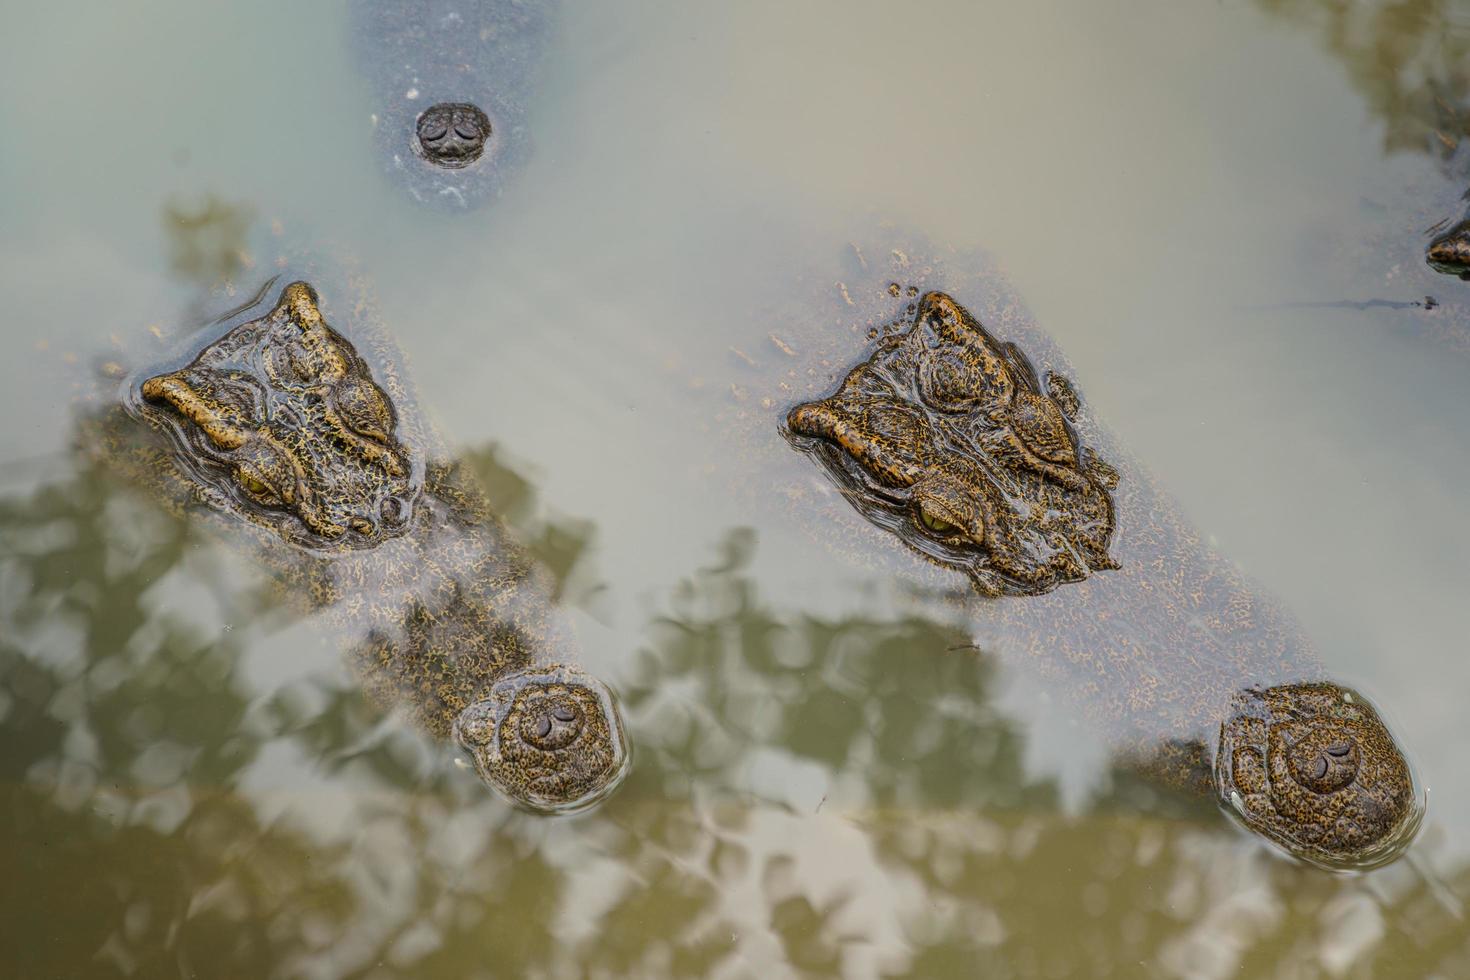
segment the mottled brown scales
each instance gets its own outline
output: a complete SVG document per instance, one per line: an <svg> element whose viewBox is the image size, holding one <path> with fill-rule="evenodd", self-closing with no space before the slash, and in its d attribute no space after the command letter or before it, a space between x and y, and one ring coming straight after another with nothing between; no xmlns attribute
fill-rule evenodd
<svg viewBox="0 0 1470 980"><path fill-rule="evenodd" d="M432 440L397 369L397 354L361 304L350 319L358 346L327 324L311 286L295 281L283 288L273 306L266 291L213 329L182 366L146 372L128 388L127 417L100 415L90 436L107 459L179 511L197 515L267 564L287 597L312 609L326 609L369 693L384 704L401 705L423 730L463 746L484 781L522 806L558 812L581 808L603 798L625 773L627 753L619 711L606 685L563 662L571 643L558 626L541 570L504 530L478 486Z"/></svg>
<svg viewBox="0 0 1470 980"><path fill-rule="evenodd" d="M1400 814L1414 812L1414 783L1408 767L1374 708L1352 693L1332 684L1314 683L1240 692L1222 729L1214 779L1221 794L1248 825L1291 850L1327 866L1341 865L1345 854L1361 864L1364 857L1390 856L1401 841L1400 834L1384 832Z"/></svg>
<svg viewBox="0 0 1470 980"><path fill-rule="evenodd" d="M721 420L728 429L742 425L771 450L751 472L804 510L798 522L856 561L894 569L926 594L956 602L972 622L976 645L1030 670L1112 750L1167 783L1212 795L1248 827L1304 860L1335 868L1374 866L1397 855L1416 831L1423 808L1406 760L1372 706L1354 691L1323 681L1323 665L1295 622L1203 541L1144 468L1123 451L1090 413L1072 382L1074 370L986 259L920 245L895 249L854 249L839 288L767 314L804 356L766 379L740 378L756 396ZM925 481L947 487L939 496L965 501L978 517L931 520ZM1068 567L1038 545L1037 507L1050 509L1048 531L1079 563ZM784 418L791 442L821 463L819 481L783 448L775 430ZM952 590L952 569L966 570L980 595ZM914 307L896 299L890 283L925 297ZM771 411L760 411L762 390L770 393Z"/></svg>
<svg viewBox="0 0 1470 980"><path fill-rule="evenodd" d="M209 345L182 369L146 378L139 388L144 402L168 407L180 423L170 430L179 451L179 465L228 501L231 508L303 547L370 547L379 537L400 534L422 484L409 478L404 448L391 438L395 420L386 398L351 345L327 327L316 308L315 296L305 283L292 283L283 290L278 305L266 317L244 324Z"/></svg>
<svg viewBox="0 0 1470 980"><path fill-rule="evenodd" d="M1080 454L1064 408L1040 390L1035 373L1018 348L997 341L949 295L933 291L921 299L908 330L886 336L830 397L794 406L787 415L788 427L823 463L865 513L888 517L884 523L917 552L966 571L984 595L1037 594L1116 565L1107 550L1114 526L1106 479L1095 478L1089 457ZM1070 385L1053 377L1052 386L1071 393Z"/></svg>

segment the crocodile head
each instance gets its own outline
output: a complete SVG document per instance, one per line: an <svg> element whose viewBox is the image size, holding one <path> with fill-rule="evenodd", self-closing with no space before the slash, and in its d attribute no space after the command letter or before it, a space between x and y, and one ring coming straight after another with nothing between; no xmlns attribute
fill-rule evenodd
<svg viewBox="0 0 1470 980"><path fill-rule="evenodd" d="M1071 422L1080 407L1069 381L1051 373L1044 387L1031 363L1019 349L994 337L950 295L931 291L910 308L913 318L906 332L881 339L869 358L853 368L833 395L794 406L786 416L787 429L797 447L816 456L863 515L933 562L967 571L978 590L987 594L1037 594L1118 565L1108 552L1115 524L1111 496L1117 475L1092 452L1081 447Z"/></svg>
<svg viewBox="0 0 1470 980"><path fill-rule="evenodd" d="M171 458L207 501L225 511L272 530L290 542L313 549L366 548L406 528L422 487L409 453L398 438L396 410L353 345L325 323L314 290L302 281L285 286L274 308L265 316L238 325L205 347L185 366L142 379L135 401L140 412L169 436L174 448Z"/></svg>

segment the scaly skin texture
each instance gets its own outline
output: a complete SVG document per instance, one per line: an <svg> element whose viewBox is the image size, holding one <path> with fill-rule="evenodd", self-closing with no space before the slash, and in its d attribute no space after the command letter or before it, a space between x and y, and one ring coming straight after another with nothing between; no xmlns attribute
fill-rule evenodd
<svg viewBox="0 0 1470 980"><path fill-rule="evenodd" d="M1409 767L1374 708L1354 693L1326 682L1241 691L1221 729L1214 776L1217 792L1248 826L1290 851L1324 866L1353 866L1393 855L1404 815L1414 812L1414 784Z"/></svg>
<svg viewBox="0 0 1470 980"><path fill-rule="evenodd" d="M1026 669L1116 754L1166 784L1211 796L1255 832L1306 861L1330 868L1367 868L1394 858L1412 838L1423 811L1407 762L1373 707L1358 693L1323 681L1323 666L1293 620L1204 543L1146 471L1096 422L1067 378L1076 373L985 258L934 248L921 240L898 248L853 248L849 275L836 282L836 318L820 295L773 314L784 372L735 384L737 394L769 385L770 397L744 400L726 426L788 423L797 447L813 453L851 508L828 493L808 492L804 474L759 474L761 486L787 486L789 499L810 511L799 518L857 561L893 568L928 594L954 602L972 623L976 646ZM996 511L996 487L1013 486L1019 473L1026 492L1075 511L1054 519L1070 534L1095 526L1094 547L1117 567L1085 578L1056 575L1052 590L1019 588L996 560L987 515ZM962 550L936 553L914 489L937 474L954 474L981 519L971 530L959 510L942 511L943 522L966 530ZM999 598L954 592L943 575L968 553L1007 586ZM1017 415L1015 393L1023 389L1052 406ZM1055 433L1057 416L1065 418L1070 448L1036 432ZM1031 457L1072 471L1071 489ZM944 370L924 373L925 358L944 357ZM1111 496L1105 535L1100 502ZM903 558L916 551L928 565ZM969 436L956 439L955 420ZM1034 530L1022 521L1017 537Z"/></svg>
<svg viewBox="0 0 1470 980"><path fill-rule="evenodd" d="M560 813L589 806L611 792L626 770L627 749L618 707L606 685L561 660L571 645L556 623L541 572L505 531L477 486L432 443L399 375L393 350L361 305L353 316L364 351L326 323L312 287L293 281L270 307L267 293L233 316L180 367L146 371L127 386L128 418L99 424L91 435L97 450L180 511L198 514L232 540L242 542L273 571L284 593L313 609L327 609L368 691L381 703L402 705L424 731L458 742L488 784L525 808Z"/></svg>
<svg viewBox="0 0 1470 980"><path fill-rule="evenodd" d="M1116 565L1106 551L1115 524L1108 490L1117 480L1110 466L1078 447L1066 417L1081 407L1068 382L1056 375L1048 376L1049 387L1064 394L1060 401L1043 392L1029 363L1016 347L999 343L949 295L935 291L920 299L912 327L883 341L869 358L851 371L835 395L791 409L786 424L826 466L859 508L924 555L967 571L978 590L987 595L1040 593Z"/></svg>
<svg viewBox="0 0 1470 980"><path fill-rule="evenodd" d="M171 408L178 461L225 508L271 528L292 543L305 547L371 547L380 536L400 533L422 492L422 482L410 479L406 449L394 438L395 412L353 347L324 323L310 287L300 282L289 284L268 316L243 324L208 346L182 369L146 378L139 389L145 403Z"/></svg>

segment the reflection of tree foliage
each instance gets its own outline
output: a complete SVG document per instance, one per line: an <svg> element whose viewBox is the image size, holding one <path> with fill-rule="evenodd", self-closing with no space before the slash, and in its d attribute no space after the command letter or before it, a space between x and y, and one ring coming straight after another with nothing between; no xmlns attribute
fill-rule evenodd
<svg viewBox="0 0 1470 980"><path fill-rule="evenodd" d="M412 732L368 707L326 646L305 679L262 683L249 668L254 652L280 642L286 617L262 590L236 591L188 531L121 490L99 468L82 465L74 475L0 503L0 762L9 832L3 865L4 958L13 975L746 976L754 972L935 977L1058 973L1136 975L1141 961L1165 975L1307 972L1369 894L1342 880L1266 860L1239 838L1156 815L1156 807L1120 780L1108 800L1075 817L1058 813L1053 783L1025 775L1020 730L991 704L996 667L967 648L963 630L921 617L828 619L772 606L746 571L755 535L732 531L712 564L679 583L621 684L636 752L629 782L594 813L553 821L509 811ZM1403 875L1367 909L1396 941L1369 946L1361 962L1454 975L1465 932L1427 886ZM524 538L563 567L562 581L583 580L592 524L545 518L530 486L489 449L471 455ZM179 609L216 602L221 620L242 625L216 636ZM1453 894L1470 895L1470 867L1443 883Z"/></svg>
<svg viewBox="0 0 1470 980"><path fill-rule="evenodd" d="M1340 59L1371 113L1385 124L1384 149L1428 152L1447 158L1469 131L1463 111L1470 103L1470 31L1451 29L1459 0L1257 0L1258 5L1270 14L1317 31L1327 52Z"/></svg>
<svg viewBox="0 0 1470 980"><path fill-rule="evenodd" d="M252 695L234 667L240 648L227 637L218 643L152 606L151 587L183 561L189 540L184 530L117 494L98 469L88 468L71 481L47 486L27 499L0 503L0 538L5 599L0 636L0 673L6 694L3 765L10 822L5 919L12 944L5 957L17 976L67 976L89 961L100 971L160 975L222 956L245 970L266 965L272 918L286 910L269 905L270 886L316 855L315 846L294 834L266 834L247 799L226 791L260 752L267 737L247 719ZM343 904L341 883L322 878L293 889L297 915L317 907L328 917ZM287 934L272 956L294 956L303 936Z"/></svg>
<svg viewBox="0 0 1470 980"><path fill-rule="evenodd" d="M496 510L509 525L517 529L519 539L550 572L554 583L554 598L563 601L577 601L587 597L576 588L574 575L588 556L595 529L592 522L558 515L553 519L546 519L537 504L535 488L529 479L505 461L494 445L465 453L461 460L485 489Z"/></svg>
<svg viewBox="0 0 1470 980"><path fill-rule="evenodd" d="M207 288L230 280L251 264L246 245L252 218L248 206L231 204L210 194L193 210L175 202L165 205L163 213L165 230L169 239L171 265L175 275L197 286Z"/></svg>
<svg viewBox="0 0 1470 980"><path fill-rule="evenodd" d="M1055 794L1050 786L1026 786L1021 769L1019 734L986 702L994 671L990 663L977 656L963 630L914 616L897 621L779 617L759 600L754 583L742 573L754 546L754 535L744 530L726 538L721 563L689 578L674 592L672 615L654 624L655 649L643 653L639 674L649 681L628 690L631 703L687 716L666 723L686 733L688 741L678 743L679 754L698 759L696 770L681 774L703 786L740 784L739 765L755 750L778 752L822 767L832 783L863 786L862 804L874 806L1052 806ZM973 760L961 779L952 766L955 757ZM676 703L661 695L665 690L678 691ZM672 760L659 769L677 772Z"/></svg>
<svg viewBox="0 0 1470 980"><path fill-rule="evenodd" d="M0 683L4 684L1 766L12 833L7 845L6 962L20 976L72 975L89 961L99 973L268 976L290 963L318 958L372 909L374 888L357 880L374 862L354 852L353 835L325 839L291 819L265 818L271 797L244 788L265 753L289 743L321 775L399 795L369 818L369 827L386 821L418 851L433 839L426 830L446 816L442 777L420 798L406 732L373 740L378 717L334 669L271 692L248 683L239 663L251 627L209 639L159 602L158 589L189 589L185 580L209 569L188 559L194 544L188 530L122 491L99 466L84 466L73 478L45 486L29 496L0 501ZM553 947L542 926L560 891L552 868L508 841L489 840L480 866L495 882L478 900L460 903L443 941L479 944L499 936L500 962L529 969ZM266 591L232 596L222 578L206 590L231 622L271 624ZM411 918L368 937L363 955L383 955L415 923ZM455 881L439 873L432 883L442 895ZM540 919L506 915L507 904ZM523 877L531 879L508 893L502 887Z"/></svg>

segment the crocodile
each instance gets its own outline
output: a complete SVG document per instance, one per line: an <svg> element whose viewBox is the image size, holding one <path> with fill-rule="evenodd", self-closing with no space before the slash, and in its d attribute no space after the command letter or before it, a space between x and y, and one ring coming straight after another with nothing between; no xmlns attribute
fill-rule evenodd
<svg viewBox="0 0 1470 980"><path fill-rule="evenodd" d="M1411 765L1376 708L1363 694L1329 680L1322 662L1293 619L1204 541L1154 479L1090 413L1063 354L1030 316L990 260L893 235L881 249L853 245L847 277L761 318L781 325L772 338L781 371L740 352L747 376L736 381L737 404L726 426L772 433L760 487L782 486L806 526L859 562L897 573L917 593L955 604L972 626L976 646L1033 673L1122 760L1171 787L1209 796L1253 832L1290 854L1321 867L1363 869L1391 861L1408 845L1423 815L1423 797ZM775 458L782 441L819 465L818 479ZM965 574L969 588L954 589L955 575Z"/></svg>
<svg viewBox="0 0 1470 980"><path fill-rule="evenodd" d="M628 746L618 702L610 688L574 665L572 639L551 603L545 573L508 534L475 481L445 450L418 411L396 349L365 299L357 296L347 313L351 335L330 325L313 285L275 277L247 302L191 338L182 354L120 380L120 411L96 413L84 437L88 449L176 512L202 521L269 569L281 595L307 611L322 611L371 698L402 709L430 736L455 742L483 781L516 805L538 812L561 813L585 809L609 795L627 771Z"/></svg>
<svg viewBox="0 0 1470 980"><path fill-rule="evenodd" d="M350 30L359 70L369 81L373 102L372 122L385 172L416 201L451 211L471 210L499 196L506 177L526 161L531 146L526 118L529 97L555 15L554 0L353 0L350 9Z"/></svg>

